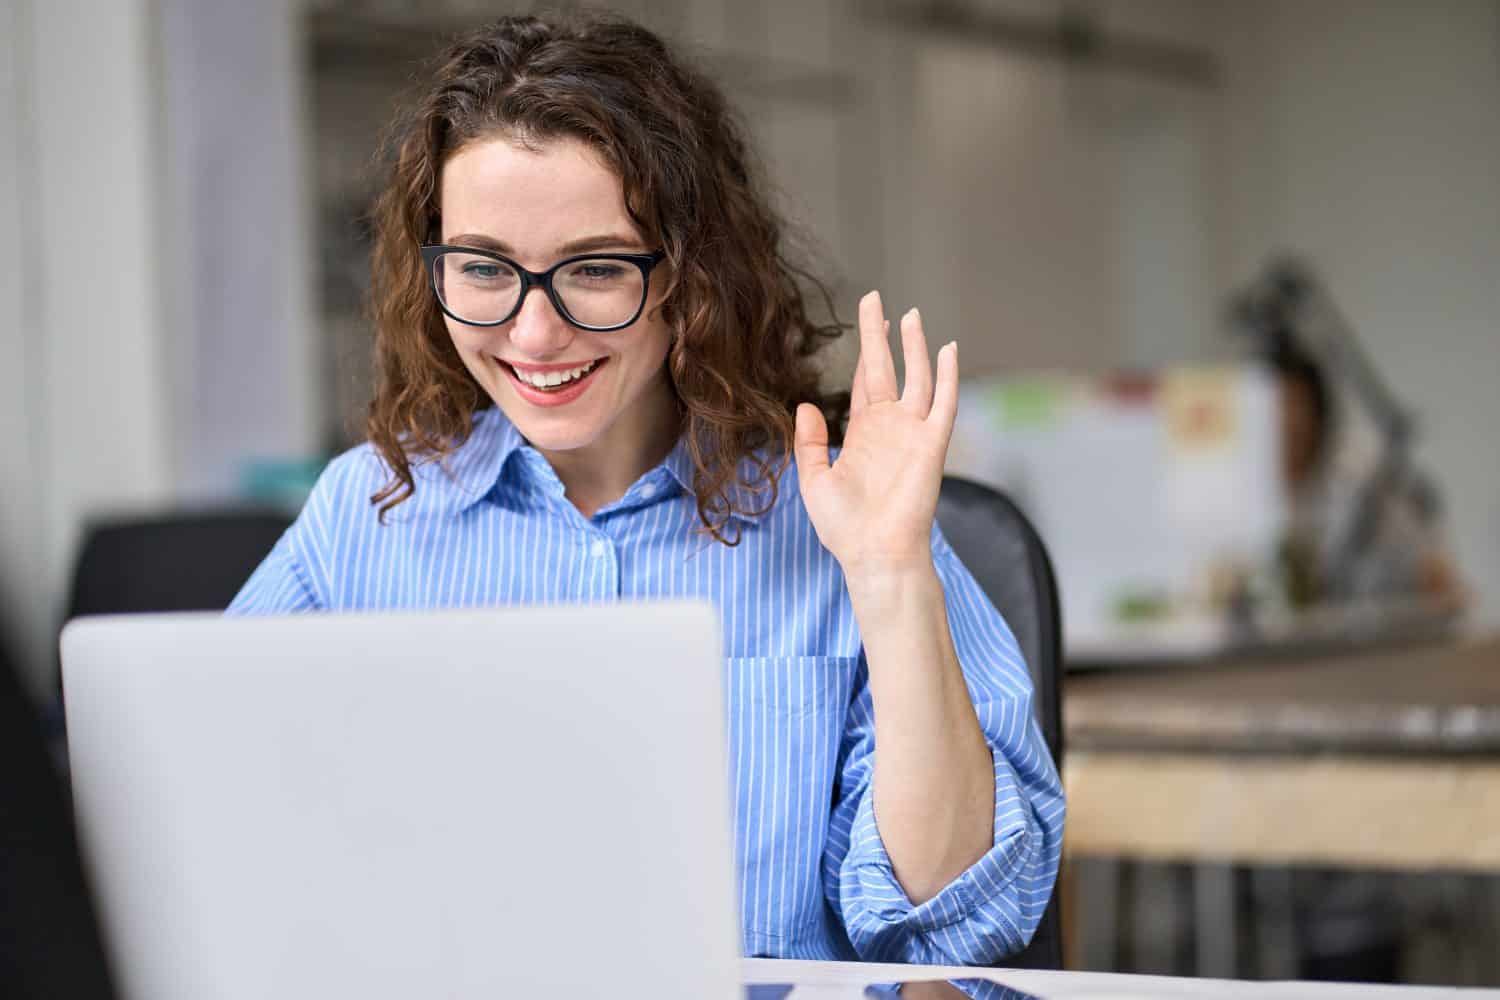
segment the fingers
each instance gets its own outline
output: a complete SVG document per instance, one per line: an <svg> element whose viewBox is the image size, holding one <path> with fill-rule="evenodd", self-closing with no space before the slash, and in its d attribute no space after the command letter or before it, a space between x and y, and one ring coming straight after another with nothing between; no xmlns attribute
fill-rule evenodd
<svg viewBox="0 0 1500 1000"><path fill-rule="evenodd" d="M828 432L826 421L820 410L812 404L802 402L795 411L794 452L800 479L804 481L829 467Z"/></svg>
<svg viewBox="0 0 1500 1000"><path fill-rule="evenodd" d="M863 409L869 403L864 383L863 366L864 353L861 348L856 360L851 388L851 415ZM888 339L889 324L887 320L883 325L883 338Z"/></svg>
<svg viewBox="0 0 1500 1000"><path fill-rule="evenodd" d="M940 432L945 449L950 438L956 416L958 397L958 366L956 342L950 342L938 351L936 383L931 411L927 418L928 423Z"/></svg>
<svg viewBox="0 0 1500 1000"><path fill-rule="evenodd" d="M897 386L893 360L887 339L888 327L884 320L883 307L879 293L873 290L861 299L859 307L859 323L861 338L861 368L863 375L866 402L871 404L892 401L898 398Z"/></svg>
<svg viewBox="0 0 1500 1000"><path fill-rule="evenodd" d="M901 335L905 365L905 380L901 403L920 417L927 417L932 404L933 394L932 371L919 311L913 307L901 319Z"/></svg>

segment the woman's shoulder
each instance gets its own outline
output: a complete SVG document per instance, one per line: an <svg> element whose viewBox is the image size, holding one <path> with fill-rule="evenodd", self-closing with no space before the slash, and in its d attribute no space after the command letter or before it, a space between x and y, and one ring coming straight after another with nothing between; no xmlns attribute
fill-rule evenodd
<svg viewBox="0 0 1500 1000"><path fill-rule="evenodd" d="M469 435L441 455L407 453L412 490L410 498L391 510L390 517L427 508L446 509L488 489L504 456L514 449L516 436L507 420L489 410L475 414ZM371 498L400 483L390 458L371 441L365 441L337 455L326 465L313 490L312 499L347 511L354 505L372 509Z"/></svg>
<svg viewBox="0 0 1500 1000"><path fill-rule="evenodd" d="M345 511L356 505L368 507L371 496L380 490L390 478L389 468L373 444L366 441L337 455L327 463L315 482L307 506Z"/></svg>

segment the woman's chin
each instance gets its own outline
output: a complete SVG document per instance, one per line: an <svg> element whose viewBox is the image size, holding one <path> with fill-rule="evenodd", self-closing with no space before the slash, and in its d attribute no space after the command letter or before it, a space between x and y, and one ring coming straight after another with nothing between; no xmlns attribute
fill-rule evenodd
<svg viewBox="0 0 1500 1000"><path fill-rule="evenodd" d="M568 451L586 447L599 437L599 429L592 420L581 419L572 415L551 415L543 413L527 412L527 405L522 401L511 400L500 406L501 410L530 445L538 450L551 452Z"/></svg>
<svg viewBox="0 0 1500 1000"><path fill-rule="evenodd" d="M525 428L520 428L528 443L539 451L551 453L572 451L584 448L595 441L595 435L568 434L529 433Z"/></svg>

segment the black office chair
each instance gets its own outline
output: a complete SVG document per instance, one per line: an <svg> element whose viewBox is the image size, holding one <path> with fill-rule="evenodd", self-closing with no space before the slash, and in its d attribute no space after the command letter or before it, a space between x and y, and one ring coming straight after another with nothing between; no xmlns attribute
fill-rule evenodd
<svg viewBox="0 0 1500 1000"><path fill-rule="evenodd" d="M75 566L64 620L90 615L209 610L224 610L293 520L281 511L226 509L197 512L174 512L97 522L87 527ZM48 726L48 738L60 745L65 737L60 698ZM60 668L55 675L60 693Z"/></svg>
<svg viewBox="0 0 1500 1000"><path fill-rule="evenodd" d="M89 529L76 563L67 617L98 614L224 609L291 523L290 515L264 510L227 510L196 513L179 512L96 524Z"/></svg>
<svg viewBox="0 0 1500 1000"><path fill-rule="evenodd" d="M942 483L936 519L953 549L1008 623L1029 666L1035 691L1034 706L1043 734L1055 762L1061 767L1063 752L1060 691L1062 668L1061 612L1051 563L1040 537L1023 513L1007 497L986 486L948 475ZM1055 889L1034 937L1026 950L1001 962L1008 967L1058 969L1063 966L1059 894Z"/></svg>
<svg viewBox="0 0 1500 1000"><path fill-rule="evenodd" d="M59 997L106 1000L114 996L95 915L80 860L66 785L54 769L45 743L61 736L47 731L0 649L0 997ZM89 530L76 563L67 617L94 614L223 609L291 522L283 513L228 511L138 518L95 525Z"/></svg>

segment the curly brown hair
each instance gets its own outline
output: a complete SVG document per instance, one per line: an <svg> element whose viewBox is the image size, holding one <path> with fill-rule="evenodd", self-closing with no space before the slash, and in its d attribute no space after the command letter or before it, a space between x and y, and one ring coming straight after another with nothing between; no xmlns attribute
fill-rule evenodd
<svg viewBox="0 0 1500 1000"><path fill-rule="evenodd" d="M835 437L847 416L848 394L822 394L813 355L842 334L825 287L783 254L783 223L772 210L740 124L717 85L675 53L654 33L617 15L575 12L561 15L508 17L457 39L440 57L422 90L390 131L390 177L375 206L371 306L376 333L377 390L368 412L367 433L391 472L391 480L370 499L383 516L415 492L412 463L440 460L469 438L475 413L493 404L465 367L447 333L417 247L439 237L439 173L444 162L467 144L499 135L534 144L565 137L585 141L621 179L627 211L645 238L664 250L671 272L659 307L674 336L667 363L692 461L698 516L704 528L724 544L737 544L726 530L732 515L760 513L774 504L791 449L795 406L807 400L820 406ZM809 319L802 282L820 294L831 318L825 325Z"/></svg>

